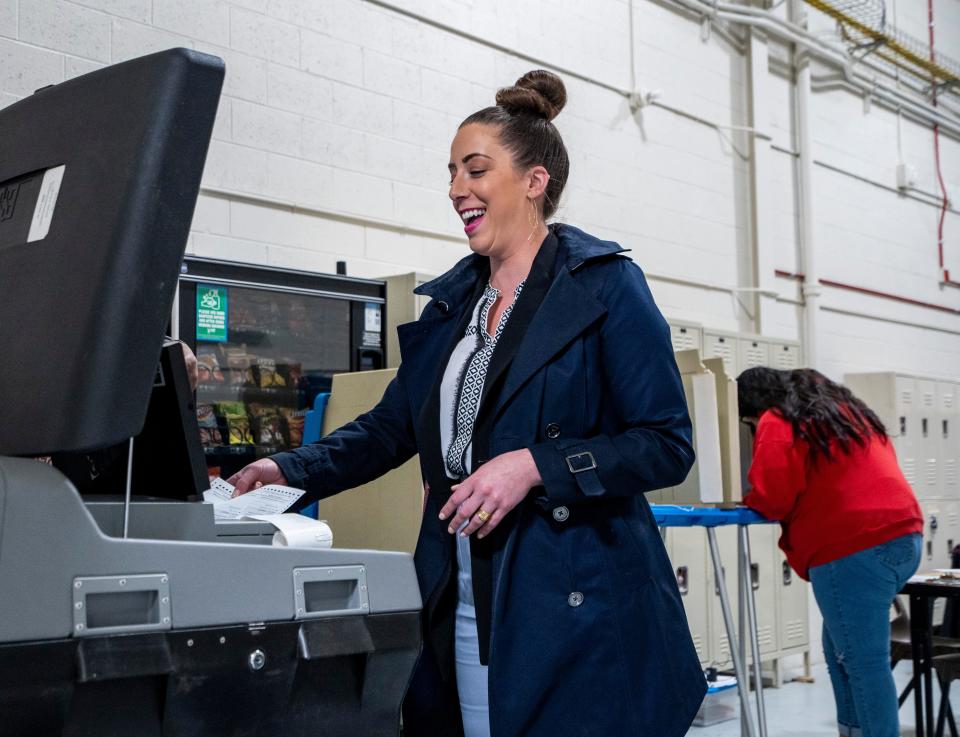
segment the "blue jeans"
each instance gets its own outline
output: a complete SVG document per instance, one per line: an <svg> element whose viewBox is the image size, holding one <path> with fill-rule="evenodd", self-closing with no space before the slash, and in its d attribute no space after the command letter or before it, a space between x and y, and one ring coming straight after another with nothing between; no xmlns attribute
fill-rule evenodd
<svg viewBox="0 0 960 737"><path fill-rule="evenodd" d="M897 695L890 664L890 636L889 613L893 598L917 568L921 558L921 535L913 533L809 569L809 575L816 600L823 616L823 647L836 701L839 733L851 737L898 737L899 731Z"/></svg>

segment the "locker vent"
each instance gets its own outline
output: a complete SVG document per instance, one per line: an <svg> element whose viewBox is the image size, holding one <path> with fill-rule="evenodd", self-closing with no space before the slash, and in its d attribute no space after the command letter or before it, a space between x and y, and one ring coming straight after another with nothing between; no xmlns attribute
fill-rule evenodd
<svg viewBox="0 0 960 737"><path fill-rule="evenodd" d="M952 486L957 485L957 465L955 459L943 459L944 480L945 484Z"/></svg>
<svg viewBox="0 0 960 737"><path fill-rule="evenodd" d="M728 638L725 634L720 637L719 650L721 660L727 660L730 656L730 650Z"/></svg>
<svg viewBox="0 0 960 737"><path fill-rule="evenodd" d="M937 486L937 463L936 459L927 459L925 465L926 474L925 472L926 485L930 486Z"/></svg>
<svg viewBox="0 0 960 737"><path fill-rule="evenodd" d="M934 393L926 390L923 394L923 407L934 407L935 400Z"/></svg>
<svg viewBox="0 0 960 737"><path fill-rule="evenodd" d="M915 486L915 461L911 458L903 458L901 461L901 468L907 481L911 486Z"/></svg>
<svg viewBox="0 0 960 737"><path fill-rule="evenodd" d="M673 337L673 342L674 350L678 351L696 348L699 348L698 340L697 342L693 336L688 333L676 333Z"/></svg>
<svg viewBox="0 0 960 737"><path fill-rule="evenodd" d="M732 360L732 350L729 344L721 343L716 343L713 347L713 357L722 357L725 361Z"/></svg>
<svg viewBox="0 0 960 737"><path fill-rule="evenodd" d="M788 643L802 642L806 640L806 629L804 620L790 620L785 623L785 631L786 639Z"/></svg>
<svg viewBox="0 0 960 737"><path fill-rule="evenodd" d="M953 404L953 393L949 393L942 396L942 404L944 409L948 409L952 408Z"/></svg>
<svg viewBox="0 0 960 737"><path fill-rule="evenodd" d="M759 645L762 651L764 647L772 647L774 643L774 634L772 625L762 627L758 628L758 637Z"/></svg>
<svg viewBox="0 0 960 737"><path fill-rule="evenodd" d="M692 637L695 648L699 658L702 660L706 657L704 642L702 636L698 635L693 635Z"/></svg>
<svg viewBox="0 0 960 737"><path fill-rule="evenodd" d="M790 350L790 346L783 346L783 350L775 353L774 360L774 367L783 370L797 368L796 352Z"/></svg>
<svg viewBox="0 0 960 737"><path fill-rule="evenodd" d="M912 405L912 400L913 398L911 390L902 390L901 395L901 405L908 406Z"/></svg>
<svg viewBox="0 0 960 737"><path fill-rule="evenodd" d="M767 363L767 357L762 349L755 341L746 351L745 361L748 367L762 366Z"/></svg>

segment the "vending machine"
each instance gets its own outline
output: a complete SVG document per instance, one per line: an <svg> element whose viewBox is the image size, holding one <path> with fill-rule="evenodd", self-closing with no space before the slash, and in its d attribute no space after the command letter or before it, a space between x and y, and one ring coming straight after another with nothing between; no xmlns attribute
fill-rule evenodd
<svg viewBox="0 0 960 737"><path fill-rule="evenodd" d="M196 395L197 417L209 473L227 478L250 461L302 445L304 417L319 392L329 392L333 374L384 368L385 364L385 284L381 281L255 266L186 256L181 269L177 299L173 311L171 332L190 346L198 357L199 383Z"/></svg>

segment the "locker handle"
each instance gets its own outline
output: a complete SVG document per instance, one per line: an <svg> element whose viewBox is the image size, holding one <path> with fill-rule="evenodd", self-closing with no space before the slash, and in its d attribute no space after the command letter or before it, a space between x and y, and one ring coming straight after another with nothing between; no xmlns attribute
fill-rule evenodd
<svg viewBox="0 0 960 737"><path fill-rule="evenodd" d="M921 425L922 437L928 437L928 418L921 418Z"/></svg>
<svg viewBox="0 0 960 737"><path fill-rule="evenodd" d="M754 591L758 590L760 587L760 578L759 563L751 563L751 570L750 574L751 580L751 586Z"/></svg>
<svg viewBox="0 0 960 737"><path fill-rule="evenodd" d="M906 416L899 416L900 435L902 436L906 434L907 430Z"/></svg>
<svg viewBox="0 0 960 737"><path fill-rule="evenodd" d="M782 563L782 571L783 585L787 586L792 584L792 569L789 563L785 559Z"/></svg>
<svg viewBox="0 0 960 737"><path fill-rule="evenodd" d="M682 595L686 595L689 589L688 576L688 566L681 566L676 569L676 578L679 590Z"/></svg>
<svg viewBox="0 0 960 737"><path fill-rule="evenodd" d="M944 439L949 439L948 419L943 419L942 422L942 435Z"/></svg>

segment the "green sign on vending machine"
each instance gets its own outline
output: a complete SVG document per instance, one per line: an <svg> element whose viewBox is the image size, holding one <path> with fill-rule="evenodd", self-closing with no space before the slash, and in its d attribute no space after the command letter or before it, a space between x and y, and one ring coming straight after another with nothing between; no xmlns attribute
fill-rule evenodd
<svg viewBox="0 0 960 737"><path fill-rule="evenodd" d="M198 341L227 342L227 327L228 297L226 288L203 285L197 285L196 315L196 337Z"/></svg>

